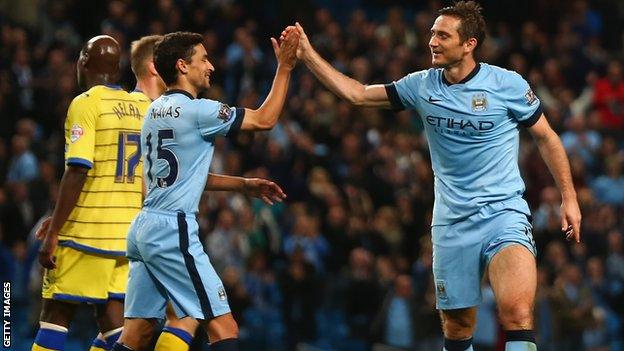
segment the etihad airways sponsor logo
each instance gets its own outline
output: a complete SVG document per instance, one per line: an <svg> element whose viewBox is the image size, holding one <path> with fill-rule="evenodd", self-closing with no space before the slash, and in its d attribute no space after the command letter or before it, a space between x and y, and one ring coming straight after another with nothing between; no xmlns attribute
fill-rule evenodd
<svg viewBox="0 0 624 351"><path fill-rule="evenodd" d="M440 133L451 134L456 134L460 135L464 134L471 135L479 135L494 128L494 122L489 120L468 120L459 118L432 116L428 115L425 119L426 123L435 128L436 131Z"/></svg>

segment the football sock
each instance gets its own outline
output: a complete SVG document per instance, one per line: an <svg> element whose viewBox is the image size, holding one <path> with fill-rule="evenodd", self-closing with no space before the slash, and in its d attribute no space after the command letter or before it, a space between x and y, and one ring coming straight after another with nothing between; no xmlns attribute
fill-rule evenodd
<svg viewBox="0 0 624 351"><path fill-rule="evenodd" d="M511 331L505 331L505 351L537 351L535 336L535 332L532 330L513 330Z"/></svg>
<svg viewBox="0 0 624 351"><path fill-rule="evenodd" d="M89 351L105 351L110 350L107 346L106 342L101 335L100 333L93 341Z"/></svg>
<svg viewBox="0 0 624 351"><path fill-rule="evenodd" d="M33 351L59 351L64 349L65 343L67 336L68 329L64 327L50 323L44 322L40 322L40 328L38 331L31 349Z"/></svg>
<svg viewBox="0 0 624 351"><path fill-rule="evenodd" d="M237 351L239 350L239 346L238 339L236 338L232 338L228 339L224 339L209 345L209 350L212 351Z"/></svg>
<svg viewBox="0 0 624 351"><path fill-rule="evenodd" d="M445 338L444 339L444 346L443 350L446 351L473 351L472 342L472 336L471 338L463 340L453 340Z"/></svg>
<svg viewBox="0 0 624 351"><path fill-rule="evenodd" d="M193 338L193 336L184 330L178 328L168 327L164 327L158 339L154 351L164 351L168 350L181 351L188 351Z"/></svg>
<svg viewBox="0 0 624 351"><path fill-rule="evenodd" d="M113 330L107 332L103 334L103 336L106 342L106 350L112 350L112 349L114 345L120 337L124 327L120 327Z"/></svg>

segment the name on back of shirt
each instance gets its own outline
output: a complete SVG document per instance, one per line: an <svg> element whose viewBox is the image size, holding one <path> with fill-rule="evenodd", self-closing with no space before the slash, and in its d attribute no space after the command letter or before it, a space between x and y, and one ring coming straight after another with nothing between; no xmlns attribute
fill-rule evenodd
<svg viewBox="0 0 624 351"><path fill-rule="evenodd" d="M151 110L150 116L152 119L167 118L178 118L180 115L180 111L181 107L179 106L174 107L172 106L164 106L162 107L156 107Z"/></svg>
<svg viewBox="0 0 624 351"><path fill-rule="evenodd" d="M132 103L118 102L117 105L112 107L113 113L120 119L124 117L131 117L139 119L143 117L138 107Z"/></svg>

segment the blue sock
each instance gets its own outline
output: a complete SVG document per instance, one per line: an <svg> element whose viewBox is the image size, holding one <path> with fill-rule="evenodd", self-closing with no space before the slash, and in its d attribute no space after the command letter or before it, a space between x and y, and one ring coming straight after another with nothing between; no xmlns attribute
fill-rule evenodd
<svg viewBox="0 0 624 351"><path fill-rule="evenodd" d="M238 339L236 338L231 338L229 339L224 339L209 345L209 350L212 351L239 351L239 346Z"/></svg>
<svg viewBox="0 0 624 351"><path fill-rule="evenodd" d="M473 351L472 344L472 337L468 338L470 339L460 340L453 340L445 338L444 339L444 346L443 350L446 351Z"/></svg>
<svg viewBox="0 0 624 351"><path fill-rule="evenodd" d="M67 328L51 324L42 322L40 327L35 338L32 350L39 350L43 348L51 350L63 350L64 348L67 337Z"/></svg>
<svg viewBox="0 0 624 351"><path fill-rule="evenodd" d="M535 332L532 330L513 330L511 331L505 331L505 351L537 351L535 336Z"/></svg>
<svg viewBox="0 0 624 351"><path fill-rule="evenodd" d="M100 350L109 350L112 348L109 348L105 341L96 337L93 341L91 346L90 351L102 349Z"/></svg>
<svg viewBox="0 0 624 351"><path fill-rule="evenodd" d="M104 334L104 337L106 341L106 350L112 350L115 344L121 335L123 328L123 326L112 331L110 331Z"/></svg>

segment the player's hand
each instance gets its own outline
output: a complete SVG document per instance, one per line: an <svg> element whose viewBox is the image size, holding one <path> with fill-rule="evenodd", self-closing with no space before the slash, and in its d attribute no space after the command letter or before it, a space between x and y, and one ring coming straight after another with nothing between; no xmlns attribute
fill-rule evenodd
<svg viewBox="0 0 624 351"><path fill-rule="evenodd" d="M280 187L276 184L268 180L257 178L245 178L242 193L247 195L261 199L265 204L272 205L276 202L282 202L286 197L286 195Z"/></svg>
<svg viewBox="0 0 624 351"><path fill-rule="evenodd" d="M561 229L565 234L567 240L570 241L574 239L577 243L580 242L580 237L581 215L579 205L575 198L574 200L564 200L561 205L561 223L562 227Z"/></svg>
<svg viewBox="0 0 624 351"><path fill-rule="evenodd" d="M43 240L48 230L52 220L52 216L49 216L42 222L39 228L37 228L35 236L37 240Z"/></svg>
<svg viewBox="0 0 624 351"><path fill-rule="evenodd" d="M275 38L271 38L271 40L275 55L280 66L290 69L294 68L297 58L297 48L299 44L299 35L298 31L291 30L282 37L280 37L280 45Z"/></svg>
<svg viewBox="0 0 624 351"><path fill-rule="evenodd" d="M312 51L312 47L310 42L303 28L298 21L297 23L296 21L295 26L289 26L285 28L280 37L280 40L283 40L287 34L291 31L297 31L299 34L299 43L296 54L298 59L303 59Z"/></svg>
<svg viewBox="0 0 624 351"><path fill-rule="evenodd" d="M38 257L39 262L43 267L48 269L52 269L56 268L54 253L58 244L58 235L48 232L45 237L41 246L39 250Z"/></svg>

